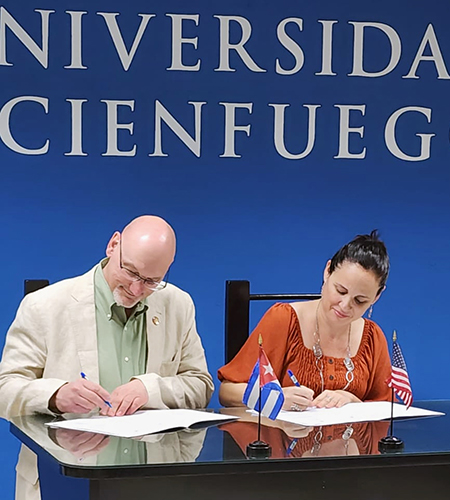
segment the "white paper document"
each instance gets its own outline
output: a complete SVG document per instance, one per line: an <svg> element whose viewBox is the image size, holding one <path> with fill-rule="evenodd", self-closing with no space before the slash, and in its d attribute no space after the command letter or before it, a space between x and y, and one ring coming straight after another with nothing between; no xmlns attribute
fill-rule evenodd
<svg viewBox="0 0 450 500"><path fill-rule="evenodd" d="M309 408L303 412L285 411L281 411L276 419L305 426L320 426L371 421L378 421L390 419L391 415L391 402L381 401L383 402L372 402L350 403L340 408ZM394 403L394 418L422 417L437 416L444 415L444 413L413 407L407 409L403 404Z"/></svg>
<svg viewBox="0 0 450 500"><path fill-rule="evenodd" d="M183 429L205 427L234 420L240 418L234 416L194 410L182 409L170 409L168 410L147 410L138 412L132 415L111 417L103 416L94 416L87 418L77 418L69 420L51 422L46 424L51 427L76 430L129 438L141 436L148 434L182 430Z"/></svg>

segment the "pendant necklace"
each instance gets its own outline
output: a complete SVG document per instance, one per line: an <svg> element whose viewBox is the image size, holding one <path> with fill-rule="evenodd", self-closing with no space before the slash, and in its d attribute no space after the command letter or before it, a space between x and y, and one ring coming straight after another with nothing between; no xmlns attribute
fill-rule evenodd
<svg viewBox="0 0 450 500"><path fill-rule="evenodd" d="M310 452L312 456L318 456L322 444L322 440L323 436L322 426L320 426L313 439L314 440L313 445ZM346 425L346 428L343 433L342 437L344 444L345 455L348 455L348 451L349 441L354 431L352 423Z"/></svg>
<svg viewBox="0 0 450 500"><path fill-rule="evenodd" d="M318 319L318 312L321 301L319 301L316 311L316 326L315 330L313 334L314 344L312 348L315 359L316 366L318 370L320 376L321 384L321 392L325 391L324 390L324 378L323 373L324 369L323 356L323 352L320 343L320 339ZM351 358L350 342L351 336L351 323L349 326L348 333L347 354L343 361L347 371L345 376L347 382L345 386L342 390L346 390L354 379L354 364Z"/></svg>

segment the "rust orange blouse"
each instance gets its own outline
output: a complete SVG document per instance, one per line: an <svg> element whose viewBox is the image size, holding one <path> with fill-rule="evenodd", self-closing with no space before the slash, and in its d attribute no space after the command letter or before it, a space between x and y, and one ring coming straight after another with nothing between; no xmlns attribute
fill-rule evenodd
<svg viewBox="0 0 450 500"><path fill-rule="evenodd" d="M242 348L232 361L218 370L218 379L239 383L247 382L257 359L258 353L258 338L260 333L263 339L263 347L278 379L283 387L292 386L292 382L287 372L288 368L295 374L300 384L313 389L316 397L320 392L321 388L320 376L313 352L304 345L297 315L294 309L287 303L278 303L271 307L265 314ZM354 378L347 390L363 401L390 401L391 393L386 382L390 375L391 365L386 339L380 327L366 318L363 333L358 351L352 359L354 364ZM342 358L324 356L324 388L331 390L343 389L346 384L346 369Z"/></svg>

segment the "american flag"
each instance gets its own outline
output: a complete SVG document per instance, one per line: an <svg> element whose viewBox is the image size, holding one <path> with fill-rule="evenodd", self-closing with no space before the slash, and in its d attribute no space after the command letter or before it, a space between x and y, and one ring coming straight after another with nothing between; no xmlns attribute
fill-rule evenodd
<svg viewBox="0 0 450 500"><path fill-rule="evenodd" d="M401 349L398 343L394 340L393 345L393 358L391 376L388 380L388 386L393 388L395 392L408 408L410 407L413 401L413 397L406 365Z"/></svg>

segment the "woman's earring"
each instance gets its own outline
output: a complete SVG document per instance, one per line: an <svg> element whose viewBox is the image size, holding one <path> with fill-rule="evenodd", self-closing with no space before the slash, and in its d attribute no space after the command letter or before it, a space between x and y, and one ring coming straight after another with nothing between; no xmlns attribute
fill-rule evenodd
<svg viewBox="0 0 450 500"><path fill-rule="evenodd" d="M372 304L369 309L368 316L369 319L371 319L373 312L373 304Z"/></svg>

